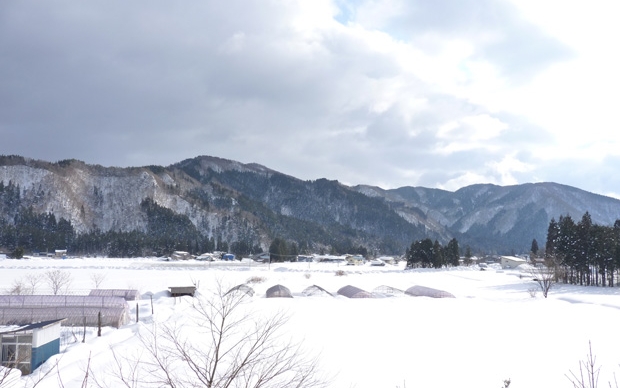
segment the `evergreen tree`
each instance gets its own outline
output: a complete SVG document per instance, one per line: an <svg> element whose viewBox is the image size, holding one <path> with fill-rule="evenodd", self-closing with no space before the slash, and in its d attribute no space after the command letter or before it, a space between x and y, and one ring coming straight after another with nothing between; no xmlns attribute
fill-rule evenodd
<svg viewBox="0 0 620 388"><path fill-rule="evenodd" d="M445 264L444 260L443 249L441 245L438 241L439 240L435 240L432 250L432 256L431 263L433 268L440 268Z"/></svg>
<svg viewBox="0 0 620 388"><path fill-rule="evenodd" d="M460 257L459 252L459 248L458 241L454 238L450 240L446 247L444 255L444 259L447 265L452 266L458 266Z"/></svg>
<svg viewBox="0 0 620 388"><path fill-rule="evenodd" d="M539 249L537 240L534 238L532 241L531 247L530 251L533 258L537 257L537 254Z"/></svg>

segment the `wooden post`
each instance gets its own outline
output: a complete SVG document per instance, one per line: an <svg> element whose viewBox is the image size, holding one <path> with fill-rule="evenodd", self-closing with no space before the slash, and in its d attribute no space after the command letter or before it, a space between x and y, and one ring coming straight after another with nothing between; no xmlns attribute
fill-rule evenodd
<svg viewBox="0 0 620 388"><path fill-rule="evenodd" d="M86 318L84 315L83 320L83 341L81 342L85 343L86 331Z"/></svg>
<svg viewBox="0 0 620 388"><path fill-rule="evenodd" d="M138 323L139 319L139 305L140 304L136 303L136 323Z"/></svg>
<svg viewBox="0 0 620 388"><path fill-rule="evenodd" d="M101 311L99 311L98 314L98 337L101 337L101 330L102 322L101 315Z"/></svg>
<svg viewBox="0 0 620 388"><path fill-rule="evenodd" d="M151 305L152 315L154 314L153 301L153 296L151 293L150 297Z"/></svg>

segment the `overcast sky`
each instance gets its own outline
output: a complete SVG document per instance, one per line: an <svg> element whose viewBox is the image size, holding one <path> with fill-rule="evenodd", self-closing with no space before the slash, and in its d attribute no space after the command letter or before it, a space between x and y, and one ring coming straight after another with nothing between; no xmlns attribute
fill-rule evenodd
<svg viewBox="0 0 620 388"><path fill-rule="evenodd" d="M329 178L351 185L368 184L388 188L420 186L453 190L475 183L513 184L552 181L620 198L620 45L620 2L548 0L338 0L52 1L4 0L0 2L0 154L13 154L49 161L73 158L106 166L168 165L203 154L258 164L303 179Z"/></svg>

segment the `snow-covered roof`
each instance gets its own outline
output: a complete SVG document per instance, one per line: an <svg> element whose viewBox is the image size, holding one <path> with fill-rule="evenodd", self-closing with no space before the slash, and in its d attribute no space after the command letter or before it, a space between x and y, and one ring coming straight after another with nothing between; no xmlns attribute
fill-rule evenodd
<svg viewBox="0 0 620 388"><path fill-rule="evenodd" d="M404 293L411 296L423 296L435 298L454 298L454 295L446 291L441 290L423 286L416 285L409 288Z"/></svg>

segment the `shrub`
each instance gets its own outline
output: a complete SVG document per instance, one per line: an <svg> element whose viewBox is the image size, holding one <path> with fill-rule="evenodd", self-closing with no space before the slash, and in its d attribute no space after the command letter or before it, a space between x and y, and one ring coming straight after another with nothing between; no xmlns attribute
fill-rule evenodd
<svg viewBox="0 0 620 388"><path fill-rule="evenodd" d="M345 271L343 270L337 270L335 273L336 276L345 276L347 275Z"/></svg>
<svg viewBox="0 0 620 388"><path fill-rule="evenodd" d="M246 280L246 284L257 284L262 283L266 281L266 279L265 277L257 276L253 276Z"/></svg>

